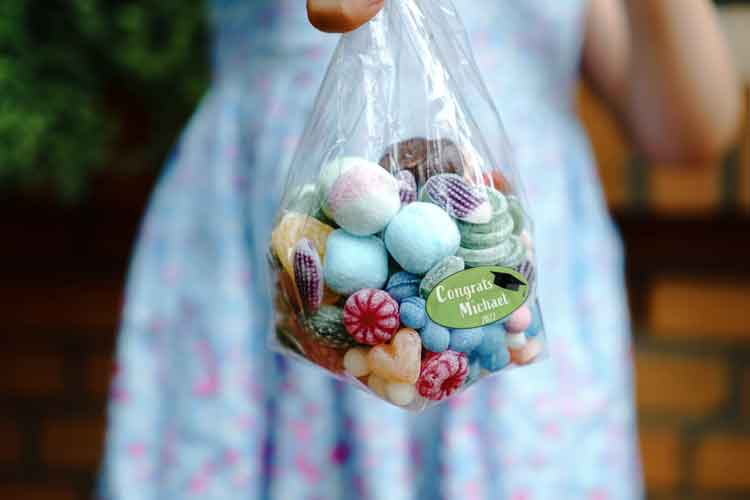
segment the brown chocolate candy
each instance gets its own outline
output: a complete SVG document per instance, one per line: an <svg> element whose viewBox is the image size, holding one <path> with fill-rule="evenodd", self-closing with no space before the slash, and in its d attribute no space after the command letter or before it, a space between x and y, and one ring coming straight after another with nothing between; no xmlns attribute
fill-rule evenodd
<svg viewBox="0 0 750 500"><path fill-rule="evenodd" d="M394 174L400 170L408 170L413 174L419 186L423 185L431 176L443 173L451 173L463 175L464 167L467 163L458 146L452 141L448 139L430 140L423 138L410 138L389 147L379 162L382 167Z"/></svg>

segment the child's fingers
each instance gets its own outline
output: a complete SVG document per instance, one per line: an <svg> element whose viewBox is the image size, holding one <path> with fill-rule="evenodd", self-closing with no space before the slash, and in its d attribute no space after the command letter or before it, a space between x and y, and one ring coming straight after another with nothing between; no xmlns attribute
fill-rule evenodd
<svg viewBox="0 0 750 500"><path fill-rule="evenodd" d="M383 6L384 0L307 0L307 7L308 17L312 25L324 32L346 32L354 30L375 16Z"/></svg>

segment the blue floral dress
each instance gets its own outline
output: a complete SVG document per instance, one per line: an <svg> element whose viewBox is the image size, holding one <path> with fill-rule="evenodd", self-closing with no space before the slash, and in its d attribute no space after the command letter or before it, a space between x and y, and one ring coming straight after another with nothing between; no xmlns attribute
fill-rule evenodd
<svg viewBox="0 0 750 500"><path fill-rule="evenodd" d="M135 500L178 499L280 499L285 500L400 499L619 500L642 497L632 393L629 325L625 301L621 245L607 213L588 142L572 108L586 6L585 0L457 0L457 4L471 36L479 64L507 129L535 219L541 297L551 354L546 361L489 379L442 405L415 417L336 381L314 369L276 356L265 347L270 306L262 252L278 202L280 185L337 38L310 28L300 0L213 0L215 32L214 83L181 138L150 203L132 265L118 347L118 370L112 385L109 430L99 493L101 499Z"/></svg>

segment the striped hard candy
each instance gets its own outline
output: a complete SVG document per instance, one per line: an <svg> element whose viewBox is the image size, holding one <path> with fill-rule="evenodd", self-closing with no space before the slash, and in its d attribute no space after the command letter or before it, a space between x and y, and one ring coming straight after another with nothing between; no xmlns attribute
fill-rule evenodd
<svg viewBox="0 0 750 500"><path fill-rule="evenodd" d="M421 281L420 286L420 293L422 297L426 299L435 286L444 279L452 275L465 269L465 265L463 259L457 256L447 256L436 264L425 276Z"/></svg>
<svg viewBox="0 0 750 500"><path fill-rule="evenodd" d="M431 400L441 400L449 396L461 387L468 375L468 358L466 354L448 350L440 353L428 353L422 361L420 373L417 383L417 389L420 395Z"/></svg>
<svg viewBox="0 0 750 500"><path fill-rule="evenodd" d="M398 303L383 290L371 289L362 289L351 295L346 301L343 311L343 322L346 329L353 339L362 344L374 345L388 342L398 329L400 324Z"/></svg>
<svg viewBox="0 0 750 500"><path fill-rule="evenodd" d="M430 178L424 186L424 192L431 202L446 210L453 217L466 222L478 224L489 222L492 216L492 207L484 190L468 184L464 178L455 174L439 174Z"/></svg>
<svg viewBox="0 0 750 500"><path fill-rule="evenodd" d="M341 349L350 347L356 344L355 340L351 336L348 332L344 324L344 312L340 307L324 305L313 315L307 318L306 323L307 330L312 338L318 342L329 347Z"/></svg>
<svg viewBox="0 0 750 500"><path fill-rule="evenodd" d="M305 309L308 313L312 313L316 311L320 308L323 297L323 274L321 262L318 254L310 240L306 238L302 238L295 246L293 254L295 283Z"/></svg>
<svg viewBox="0 0 750 500"><path fill-rule="evenodd" d="M294 277L293 262L293 248L301 238L306 238L310 240L318 253L321 259L325 258L326 242L328 237L334 229L312 217L304 214L293 212L288 212L282 218L272 233L271 245L274 253L283 267L290 277Z"/></svg>

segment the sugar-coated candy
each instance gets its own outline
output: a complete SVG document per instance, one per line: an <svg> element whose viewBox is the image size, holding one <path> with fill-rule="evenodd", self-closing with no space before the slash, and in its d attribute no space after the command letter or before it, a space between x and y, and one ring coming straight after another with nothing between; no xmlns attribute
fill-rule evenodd
<svg viewBox="0 0 750 500"><path fill-rule="evenodd" d="M325 282L330 289L342 295L349 295L362 288L382 288L388 277L388 256L384 245L381 239L375 236L356 236L339 229L331 233L326 242L326 254L323 265Z"/></svg>
<svg viewBox="0 0 750 500"><path fill-rule="evenodd" d="M300 336L299 340L304 352L304 356L309 360L318 365L332 372L337 373L343 372L343 351L339 349L320 343L317 339L312 336Z"/></svg>
<svg viewBox="0 0 750 500"><path fill-rule="evenodd" d="M333 348L346 348L351 346L356 343L345 328L343 320L343 310L335 306L324 305L313 315L309 316L306 320L306 325L311 336L320 343Z"/></svg>
<svg viewBox="0 0 750 500"><path fill-rule="evenodd" d="M395 176L398 182L399 190L399 194L402 206L416 201L417 197L417 190L416 181L413 174L407 170L400 170Z"/></svg>
<svg viewBox="0 0 750 500"><path fill-rule="evenodd" d="M361 236L365 236L381 232L401 207L398 181L389 173L376 164L363 161L351 167L337 178L329 190L326 200L326 213L330 215L337 224L350 233Z"/></svg>
<svg viewBox="0 0 750 500"><path fill-rule="evenodd" d="M368 288L357 291L348 298L344 306L343 315L343 321L346 329L349 333L358 343L372 345L388 342L398 329L400 324L399 313L399 306L386 291Z"/></svg>
<svg viewBox="0 0 750 500"><path fill-rule="evenodd" d="M480 377L481 373L481 366L479 356L475 355L469 356L469 369L467 377L465 381L465 385L467 386L471 385L477 381Z"/></svg>
<svg viewBox="0 0 750 500"><path fill-rule="evenodd" d="M518 365L525 365L534 361L543 351L543 343L540 337L536 337L528 340L527 344L523 349L511 352L512 361Z"/></svg>
<svg viewBox="0 0 750 500"><path fill-rule="evenodd" d="M353 167L365 163L370 163L365 159L352 156L343 156L334 159L324 165L319 174L318 183L319 202L321 203L323 212L328 216L331 217L325 202L333 185L339 177Z"/></svg>
<svg viewBox="0 0 750 500"><path fill-rule="evenodd" d="M426 324L427 320L426 307L426 301L420 297L410 297L403 299L400 305L400 319L402 324L406 327L418 330L422 329Z"/></svg>
<svg viewBox="0 0 750 500"><path fill-rule="evenodd" d="M460 241L460 235L453 219L442 209L435 204L420 202L414 202L402 208L400 212L392 219L385 231L385 240L386 246L391 255L404 270L416 274L424 274L443 258L455 254L459 247Z"/></svg>
<svg viewBox="0 0 750 500"><path fill-rule="evenodd" d="M496 265L513 268L521 264L526 257L526 250L518 237L514 235L509 237L507 241L510 243L510 250L507 255L499 259Z"/></svg>
<svg viewBox="0 0 750 500"><path fill-rule="evenodd" d="M386 395L391 402L399 406L407 406L412 403L416 395L416 389L414 384L396 383L388 383L385 388Z"/></svg>
<svg viewBox="0 0 750 500"><path fill-rule="evenodd" d="M428 353L422 361L417 387L419 394L427 399L434 400L441 400L449 396L463 384L468 375L468 359L466 354L448 350L440 353Z"/></svg>
<svg viewBox="0 0 750 500"><path fill-rule="evenodd" d="M421 278L414 274L404 271L400 271L392 274L387 283L385 290L399 303L406 298L419 295L419 289Z"/></svg>
<svg viewBox="0 0 750 500"><path fill-rule="evenodd" d="M479 356L480 364L482 368L490 372L495 372L504 368L510 364L511 359L511 355L507 349L500 349L502 350L489 354L483 354Z"/></svg>
<svg viewBox="0 0 750 500"><path fill-rule="evenodd" d="M362 347L353 347L348 350L344 356L343 361L343 365L346 372L355 377L362 377L368 375L370 371L367 355L370 349Z"/></svg>
<svg viewBox="0 0 750 500"><path fill-rule="evenodd" d="M531 312L529 306L525 304L509 315L510 316L504 324L505 330L512 333L524 332L531 324Z"/></svg>
<svg viewBox="0 0 750 500"><path fill-rule="evenodd" d="M484 330L481 326L477 328L467 329L454 329L450 330L450 338L449 349L457 352L470 353L476 349L481 344L484 334Z"/></svg>
<svg viewBox="0 0 750 500"><path fill-rule="evenodd" d="M420 293L422 297L427 298L434 287L444 279L458 272L463 271L465 267L463 259L460 257L451 255L442 259L425 275L420 284Z"/></svg>
<svg viewBox="0 0 750 500"><path fill-rule="evenodd" d="M420 332L423 347L428 351L435 352L442 352L448 349L450 342L450 330L447 328L432 321L428 318L424 327Z"/></svg>
<svg viewBox="0 0 750 500"><path fill-rule="evenodd" d="M506 343L508 347L511 351L515 350L519 350L525 347L527 343L527 339L524 332L516 333L507 332L506 335Z"/></svg>
<svg viewBox="0 0 750 500"><path fill-rule="evenodd" d="M505 338L506 333L502 325L498 322L484 326L484 334L481 342L475 352L480 355L489 355L506 349Z"/></svg>
<svg viewBox="0 0 750 500"><path fill-rule="evenodd" d="M531 306L531 312L532 318L531 323L528 327L525 332L527 337L531 338L539 335L543 331L543 327L541 315L539 308L536 302Z"/></svg>
<svg viewBox="0 0 750 500"><path fill-rule="evenodd" d="M318 254L311 241L306 238L302 238L296 244L293 251L294 273L296 286L306 311L310 313L317 311L320 307L323 296L323 286L322 265Z"/></svg>
<svg viewBox="0 0 750 500"><path fill-rule="evenodd" d="M327 243L327 239L334 229L307 215L299 213L289 212L283 216L279 223L272 233L272 248L279 261L290 277L294 277L292 257L294 247L300 239L305 238L310 240L321 258L325 258Z"/></svg>
<svg viewBox="0 0 750 500"><path fill-rule="evenodd" d="M492 216L492 208L484 190L471 185L461 176L454 174L439 174L430 178L426 183L423 189L429 200L444 209L453 217L471 223L479 224L489 222Z"/></svg>
<svg viewBox="0 0 750 500"><path fill-rule="evenodd" d="M466 267L476 267L500 265L499 263L509 260L512 256L515 250L512 242L510 238L504 240L498 245L492 247L477 249L469 249L461 246L456 254L464 260Z"/></svg>
<svg viewBox="0 0 750 500"><path fill-rule="evenodd" d="M367 383L368 387L379 396L383 399L388 399L388 396L386 390L388 383L385 379L373 373L371 373L368 378Z"/></svg>
<svg viewBox="0 0 750 500"><path fill-rule="evenodd" d="M391 382L415 383L419 376L420 369L421 343L419 335L413 330L405 328L398 331L393 337L390 344L383 344L372 347L368 354L368 360L371 371L375 374Z"/></svg>
<svg viewBox="0 0 750 500"><path fill-rule="evenodd" d="M499 215L488 224L478 226L484 230L480 230L472 227L477 225L462 224L458 224L459 230L461 234L461 246L468 249L478 249L487 248L499 245L511 235L513 230L513 217L507 212Z"/></svg>

